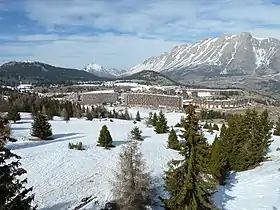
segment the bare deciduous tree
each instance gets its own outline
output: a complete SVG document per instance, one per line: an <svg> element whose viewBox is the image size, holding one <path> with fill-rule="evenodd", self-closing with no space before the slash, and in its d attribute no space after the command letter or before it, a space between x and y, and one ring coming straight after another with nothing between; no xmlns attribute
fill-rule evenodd
<svg viewBox="0 0 280 210"><path fill-rule="evenodd" d="M120 154L120 158L115 175L115 180L113 183L113 195L121 210L143 210L148 206L152 204L153 199L155 195L155 191L154 186L152 182L151 173L147 170L145 161L142 154L139 150L138 143L135 141L131 141L122 147L122 151Z"/></svg>

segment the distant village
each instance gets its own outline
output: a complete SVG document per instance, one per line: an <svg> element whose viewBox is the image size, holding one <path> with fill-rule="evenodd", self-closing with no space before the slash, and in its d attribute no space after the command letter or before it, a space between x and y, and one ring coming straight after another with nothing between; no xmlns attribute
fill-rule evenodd
<svg viewBox="0 0 280 210"><path fill-rule="evenodd" d="M26 92L37 93L42 96L51 97L62 100L68 100L78 102L85 105L100 104L108 104L116 106L137 107L165 108L173 111L177 111L187 106L191 103L200 109L219 109L217 110L244 108L254 106L268 105L263 102L262 104L258 103L252 98L245 94L244 90L238 89L209 89L189 88L182 86L164 86L146 85L132 81L121 81L109 82L93 83L82 83L82 82L72 86L70 91L65 91L58 89L62 87L55 85L51 86L47 89L43 90L31 84L21 84L16 87L8 87L23 93Z"/></svg>

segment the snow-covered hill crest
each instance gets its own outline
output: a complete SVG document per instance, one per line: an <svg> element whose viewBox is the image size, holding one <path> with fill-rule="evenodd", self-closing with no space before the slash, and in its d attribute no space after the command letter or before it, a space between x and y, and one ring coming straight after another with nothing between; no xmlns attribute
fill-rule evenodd
<svg viewBox="0 0 280 210"><path fill-rule="evenodd" d="M211 38L205 39L193 44L176 46L168 53L164 53L158 56L151 57L130 69L130 73L135 73L146 69L161 72L168 72L180 70L191 70L195 68L196 71L200 71L196 68L203 66L203 68L208 67L208 72L214 68L217 74L252 74L261 69L269 69L272 73L280 72L280 68L277 67L280 65L280 41L272 38L266 38L262 39L254 37L249 33L244 32L238 35L223 36L215 38Z"/></svg>

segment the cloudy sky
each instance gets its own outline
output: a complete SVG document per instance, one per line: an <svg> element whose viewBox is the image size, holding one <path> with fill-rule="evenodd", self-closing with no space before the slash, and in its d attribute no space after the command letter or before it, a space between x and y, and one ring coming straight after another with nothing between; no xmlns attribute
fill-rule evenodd
<svg viewBox="0 0 280 210"><path fill-rule="evenodd" d="M193 43L205 38L219 36L223 34L236 34L244 31L251 32L254 36L263 37L272 37L280 39L280 0L0 0L0 64L12 60L35 60L55 65L82 69L88 63L97 63L106 67L129 68L139 63L146 58L169 50L175 45L183 43Z"/></svg>

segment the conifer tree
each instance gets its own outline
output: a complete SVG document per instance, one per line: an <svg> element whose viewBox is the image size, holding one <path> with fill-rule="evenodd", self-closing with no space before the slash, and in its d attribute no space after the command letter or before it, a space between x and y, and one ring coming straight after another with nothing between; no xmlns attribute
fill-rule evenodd
<svg viewBox="0 0 280 210"><path fill-rule="evenodd" d="M136 126L131 130L130 134L132 139L140 141L141 139L142 141L142 136L141 133L142 135L142 130L140 130L140 128Z"/></svg>
<svg viewBox="0 0 280 210"><path fill-rule="evenodd" d="M140 122L141 120L140 114L138 110L136 116L135 120Z"/></svg>
<svg viewBox="0 0 280 210"><path fill-rule="evenodd" d="M155 132L158 134L166 133L168 130L167 121L163 112L161 110L158 117L157 116L157 121L155 127Z"/></svg>
<svg viewBox="0 0 280 210"><path fill-rule="evenodd" d="M156 112L153 114L152 123L153 124L151 125L156 126L158 118Z"/></svg>
<svg viewBox="0 0 280 210"><path fill-rule="evenodd" d="M209 129L210 127L207 121L206 121L203 127L205 129Z"/></svg>
<svg viewBox="0 0 280 210"><path fill-rule="evenodd" d="M210 170L212 175L213 175L220 185L224 185L226 180L229 173L229 164L227 159L222 146L221 141L216 135L213 143L212 146L210 162Z"/></svg>
<svg viewBox="0 0 280 210"><path fill-rule="evenodd" d="M128 109L126 107L125 110L124 116L125 120L130 120L131 119L129 113L128 114Z"/></svg>
<svg viewBox="0 0 280 210"><path fill-rule="evenodd" d="M151 112L149 112L149 116L145 123L146 123L147 126L152 125L153 125L153 113Z"/></svg>
<svg viewBox="0 0 280 210"><path fill-rule="evenodd" d="M50 139L48 138L53 135L52 134L51 126L47 119L45 115L44 115L40 112L39 112L34 119L34 122L32 123L31 136L37 137L43 140Z"/></svg>
<svg viewBox="0 0 280 210"><path fill-rule="evenodd" d="M182 136L186 142L182 144L181 154L185 158L182 160L174 160L169 163L169 169L166 173L165 181L166 189L170 193L170 198L166 199L162 199L167 208L173 210L199 210L197 209L206 210L210 210L214 208L211 200L212 190L212 185L214 184L208 175L204 170L205 158L209 148L204 137L199 133L198 126L198 121L196 117L195 108L191 105L189 105L187 111L187 117Z"/></svg>
<svg viewBox="0 0 280 210"><path fill-rule="evenodd" d="M92 121L93 120L93 116L91 112L89 110L86 114L86 120Z"/></svg>
<svg viewBox="0 0 280 210"><path fill-rule="evenodd" d="M223 123L221 127L220 133L220 137L223 138L224 134L225 135L227 127L226 129L226 127L224 123Z"/></svg>
<svg viewBox="0 0 280 210"><path fill-rule="evenodd" d="M207 132L209 132L212 136L214 132L213 129L213 127L210 122L209 128Z"/></svg>
<svg viewBox="0 0 280 210"><path fill-rule="evenodd" d="M103 125L101 130L100 133L98 140L98 146L104 147L107 148L113 147L112 142L112 138L110 133L106 125Z"/></svg>
<svg viewBox="0 0 280 210"><path fill-rule="evenodd" d="M21 118L20 113L19 113L17 108L15 107L11 107L8 112L7 117L8 120L12 120L15 124L16 122L17 121L21 120Z"/></svg>
<svg viewBox="0 0 280 210"><path fill-rule="evenodd" d="M20 176L26 173L26 170L20 167L20 163L19 160L21 157L13 153L7 148L5 146L5 142L11 138L2 136L0 140L0 209L11 210L15 209L26 210L37 209L32 203L34 199L34 194L31 194L33 187L27 188L26 189L25 184L27 183L27 179L19 179ZM1 124L0 127L4 127ZM13 160L17 158L17 161Z"/></svg>
<svg viewBox="0 0 280 210"><path fill-rule="evenodd" d="M273 135L280 136L280 117L278 117L278 121L277 121L275 126Z"/></svg>
<svg viewBox="0 0 280 210"><path fill-rule="evenodd" d="M169 134L168 141L168 148L176 150L179 150L180 149L180 145L178 139L178 138L174 129L172 128L174 127L172 127Z"/></svg>
<svg viewBox="0 0 280 210"><path fill-rule="evenodd" d="M272 141L271 137L272 133L273 123L270 121L269 116L268 110L267 109L263 111L260 116L260 126L261 134L263 138L262 141L263 141L263 145L265 153L264 155L266 155L268 147L271 145Z"/></svg>
<svg viewBox="0 0 280 210"><path fill-rule="evenodd" d="M70 118L67 112L66 108L63 108L60 115L63 119L63 120L67 122L71 119Z"/></svg>
<svg viewBox="0 0 280 210"><path fill-rule="evenodd" d="M218 125L214 123L212 129L213 127L213 130L219 131L219 129Z"/></svg>
<svg viewBox="0 0 280 210"><path fill-rule="evenodd" d="M139 150L138 145L136 141L132 141L122 147L122 151L120 154L120 159L117 166L117 169L114 174L115 178L112 184L113 186L113 195L120 209L127 210L141 210L146 209L147 206L151 205L155 194L155 190L152 181L151 173L147 170L145 161L142 154Z"/></svg>

